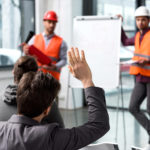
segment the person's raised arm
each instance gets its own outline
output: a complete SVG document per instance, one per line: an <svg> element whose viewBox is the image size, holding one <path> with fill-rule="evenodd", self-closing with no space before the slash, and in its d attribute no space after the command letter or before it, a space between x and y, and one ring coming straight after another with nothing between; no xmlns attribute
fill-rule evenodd
<svg viewBox="0 0 150 150"><path fill-rule="evenodd" d="M84 87L84 92L86 100L88 107L88 118L87 123L78 127L75 127L71 129L56 129L56 130L53 135L53 142L54 140L53 150L76 150L81 148L89 144L102 137L109 129L109 119L106 107L105 96L104 92L102 88L95 87L92 80L92 74L90 69L86 61L85 56L83 51L81 51L81 57L78 50L78 49L71 48L71 49L68 53L69 65L69 69L73 76L81 81Z"/></svg>
<svg viewBox="0 0 150 150"><path fill-rule="evenodd" d="M121 41L124 47L125 46L134 45L135 40L135 36L130 38L128 38L122 26L121 29ZM116 15L116 16L121 19L122 23L123 21L123 16L120 14Z"/></svg>
<svg viewBox="0 0 150 150"><path fill-rule="evenodd" d="M22 48L23 51L25 55L29 55L29 46L33 44L34 42L35 36L33 36L27 43L23 43Z"/></svg>
<svg viewBox="0 0 150 150"><path fill-rule="evenodd" d="M87 63L85 57L83 49L81 52L81 56L80 58L79 52L77 48L75 48L75 51L72 47L71 49L68 53L69 65L69 69L71 73L72 73L75 78L79 79L82 83L84 88L91 87L89 86L94 86L92 79L92 74L90 69Z"/></svg>

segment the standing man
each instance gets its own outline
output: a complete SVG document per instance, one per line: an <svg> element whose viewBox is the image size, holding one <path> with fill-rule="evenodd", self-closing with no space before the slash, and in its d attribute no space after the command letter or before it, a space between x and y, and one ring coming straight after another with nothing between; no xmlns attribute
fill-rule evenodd
<svg viewBox="0 0 150 150"><path fill-rule="evenodd" d="M46 65L40 64L38 61L38 66L40 67L42 71L46 73L49 72L54 77L58 80L60 79L60 72L62 67L66 65L66 60L67 45L63 39L55 34L54 32L56 25L58 21L57 14L53 11L49 11L45 13L43 18L44 32L36 35L29 41L28 46L27 44L23 46L23 50L26 55L30 54L29 53L29 45L33 45L32 44L39 49L43 53L52 59L52 64L50 65Z"/></svg>
<svg viewBox="0 0 150 150"><path fill-rule="evenodd" d="M39 62L38 63L38 67L45 73L50 73L55 79L59 80L60 78L60 76L61 68L66 65L67 59L67 45L65 41L54 33L55 28L58 21L58 19L57 14L53 11L47 11L44 15L43 20L44 32L36 35L26 44L23 46L23 50L26 55L29 55L29 45L33 45L32 44L37 48L43 53L49 57L50 57L52 61L51 65L44 65ZM50 122L50 118L56 117L58 118L54 118L60 123L62 127L64 127L64 123L62 117L58 117L59 112L56 104L58 104L58 98L57 96L50 113L49 113L47 117L43 118L47 121L45 122Z"/></svg>
<svg viewBox="0 0 150 150"><path fill-rule="evenodd" d="M135 45L135 49L133 58L132 59L138 63L136 63L132 64L130 68L130 73L131 75L135 75L136 81L135 86L132 93L129 108L129 110L134 116L137 120L144 128L147 132L150 138L150 121L148 117L140 110L140 106L146 97L147 97L147 112L149 116L150 114L150 39L149 16L150 18L149 10L144 6L140 6L142 7L137 8L135 12L135 14L136 24L139 31L138 31L134 37L130 38L128 38L122 28L122 32L121 39L124 46L131 45ZM149 143L145 148L145 150L150 150L150 141L149 139ZM119 14L118 17L122 17Z"/></svg>

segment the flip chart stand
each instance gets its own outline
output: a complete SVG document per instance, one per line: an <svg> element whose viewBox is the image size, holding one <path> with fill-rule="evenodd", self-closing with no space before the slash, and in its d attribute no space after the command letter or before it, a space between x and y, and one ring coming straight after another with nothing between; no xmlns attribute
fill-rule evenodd
<svg viewBox="0 0 150 150"><path fill-rule="evenodd" d="M71 88L72 97L73 105L74 116L75 120L76 127L77 125L78 127L78 121L77 116L76 105L75 96L73 88L70 86L70 73L68 70L68 81L67 86L68 84L67 91L67 95L66 108L67 109L69 105L69 92Z"/></svg>
<svg viewBox="0 0 150 150"><path fill-rule="evenodd" d="M119 102L121 97L121 108L125 108L124 107L124 103L123 90L123 86L122 79L121 70L120 72L120 85L117 87L118 91L118 97L116 111L116 129L115 138L115 142L119 141L118 140L118 131L119 117ZM124 109L122 109L122 117L123 121L122 119L123 123L123 127L124 139L124 150L126 150L126 131L125 118L125 114Z"/></svg>

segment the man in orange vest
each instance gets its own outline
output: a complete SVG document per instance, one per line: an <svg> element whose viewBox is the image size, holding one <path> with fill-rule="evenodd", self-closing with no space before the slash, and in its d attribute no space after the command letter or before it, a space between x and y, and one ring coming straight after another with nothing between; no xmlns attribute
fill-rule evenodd
<svg viewBox="0 0 150 150"><path fill-rule="evenodd" d="M39 69L40 67L43 72L49 72L54 77L58 80L60 79L60 74L61 68L65 65L66 65L67 60L66 55L67 49L67 45L63 39L55 34L54 32L56 25L56 24L58 21L57 14L53 11L49 11L45 13L43 18L44 32L36 35L26 44L23 46L23 50L26 55L30 54L29 53L29 45L33 45L32 44L37 48L43 53L52 59L52 64L50 65L45 65L38 63Z"/></svg>
<svg viewBox="0 0 150 150"><path fill-rule="evenodd" d="M37 48L43 53L49 57L52 61L51 65L45 65L38 62L39 69L46 73L49 72L52 76L58 80L60 79L60 72L62 67L66 65L67 59L67 45L65 41L54 33L55 28L58 21L57 14L53 11L49 11L45 13L43 18L44 32L33 36L29 42L23 46L23 50L26 55L29 55L29 45L33 45L32 44ZM48 115L46 119L48 122L49 118L54 118L55 116L55 120L58 120L58 123L63 127L64 127L64 123L59 111L59 109L56 109L58 101L58 97L56 97L56 100L53 105L51 111Z"/></svg>
<svg viewBox="0 0 150 150"><path fill-rule="evenodd" d="M121 39L124 46L131 45L135 45L135 49L133 58L132 59L137 63L133 63L130 68L130 73L131 75L135 75L136 79L135 87L134 88L131 97L129 108L129 110L134 116L137 120L145 129L150 137L150 121L148 117L140 110L140 106L141 104L144 100L147 95L147 112L150 116L150 37L149 18L150 16L149 11L145 6L141 6L136 9L135 14L136 23L137 27L139 30L134 37L130 38L128 38L122 28L122 32ZM149 139L149 143L145 148L145 150L150 150L150 141ZM123 17L120 15L118 15L118 17Z"/></svg>

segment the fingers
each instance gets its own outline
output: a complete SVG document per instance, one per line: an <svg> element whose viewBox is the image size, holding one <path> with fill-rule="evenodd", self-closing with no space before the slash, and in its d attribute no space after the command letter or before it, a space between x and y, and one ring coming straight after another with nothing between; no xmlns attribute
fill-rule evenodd
<svg viewBox="0 0 150 150"><path fill-rule="evenodd" d="M79 61L81 60L80 57L78 48L75 48L75 50L76 60Z"/></svg>
<svg viewBox="0 0 150 150"><path fill-rule="evenodd" d="M74 66L74 62L71 54L71 51L68 51L68 56L69 64L72 66Z"/></svg>
<svg viewBox="0 0 150 150"><path fill-rule="evenodd" d="M29 45L25 44L23 47L23 51L27 56L29 53Z"/></svg>
<svg viewBox="0 0 150 150"><path fill-rule="evenodd" d="M84 61L85 61L85 55L83 49L81 52L81 60Z"/></svg>
<svg viewBox="0 0 150 150"><path fill-rule="evenodd" d="M115 15L118 17L122 17L122 15L120 14Z"/></svg>
<svg viewBox="0 0 150 150"><path fill-rule="evenodd" d="M71 74L72 73L73 75L73 70L71 66L68 66L68 68Z"/></svg>
<svg viewBox="0 0 150 150"><path fill-rule="evenodd" d="M69 63L72 67L73 66L78 63L82 61L86 61L84 52L82 49L81 54L81 58L80 56L78 48L73 49L75 48L71 48L70 52L69 50L68 53L68 57Z"/></svg>
<svg viewBox="0 0 150 150"><path fill-rule="evenodd" d="M71 48L71 55L74 63L77 63L78 62L75 52L74 48ZM77 48L76 51L78 51Z"/></svg>
<svg viewBox="0 0 150 150"><path fill-rule="evenodd" d="M72 66L79 62L81 60L80 57L80 56L78 48L73 49L75 48L71 48L71 49L68 53L68 58L69 62Z"/></svg>
<svg viewBox="0 0 150 150"><path fill-rule="evenodd" d="M122 23L123 21L123 16L120 14L115 15L119 18L121 18Z"/></svg>

